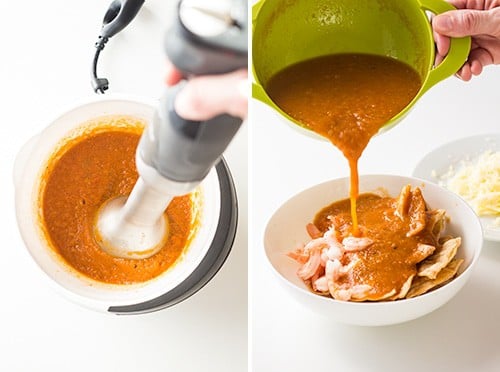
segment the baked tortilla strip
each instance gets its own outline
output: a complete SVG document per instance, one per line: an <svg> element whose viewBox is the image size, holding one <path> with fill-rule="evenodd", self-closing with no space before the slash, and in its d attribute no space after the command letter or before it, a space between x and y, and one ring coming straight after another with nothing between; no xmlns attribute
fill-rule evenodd
<svg viewBox="0 0 500 372"><path fill-rule="evenodd" d="M426 277L416 277L409 291L406 296L406 298L410 298L418 296L427 292L439 286L452 279L456 274L459 268L464 261L462 258L457 260L452 260L449 265L442 269L439 273L435 279L430 279Z"/></svg>
<svg viewBox="0 0 500 372"><path fill-rule="evenodd" d="M454 258L461 243L461 237L456 238L447 240L441 247L438 247L434 253L424 261L423 261L418 270L418 276L423 277L427 277L430 279L435 279L440 271L449 264L452 259Z"/></svg>
<svg viewBox="0 0 500 372"><path fill-rule="evenodd" d="M422 262L424 260L429 257L435 252L436 248L435 246L426 244L418 243L417 248L410 257L411 261L411 262L418 263Z"/></svg>
<svg viewBox="0 0 500 372"><path fill-rule="evenodd" d="M408 237L414 236L419 234L426 226L426 218L427 220L425 200L422 195L420 188L416 187L411 194L411 199L408 214L410 217L410 221L409 230L407 234Z"/></svg>
<svg viewBox="0 0 500 372"><path fill-rule="evenodd" d="M427 223L428 229L437 240L440 238L441 234L445 229L448 218L447 218L445 210L441 209L437 209L430 212L428 212L428 221Z"/></svg>
<svg viewBox="0 0 500 372"><path fill-rule="evenodd" d="M416 275L410 275L407 280L403 285L401 288L400 292L393 296L387 299L390 300L395 300L405 298L410 289L412 285L413 280L415 276Z"/></svg>
<svg viewBox="0 0 500 372"><path fill-rule="evenodd" d="M409 206L410 204L410 200L412 195L411 190L411 185L407 185L405 186L404 186L398 198L395 214L397 216L402 220L404 220L404 218L408 213Z"/></svg>

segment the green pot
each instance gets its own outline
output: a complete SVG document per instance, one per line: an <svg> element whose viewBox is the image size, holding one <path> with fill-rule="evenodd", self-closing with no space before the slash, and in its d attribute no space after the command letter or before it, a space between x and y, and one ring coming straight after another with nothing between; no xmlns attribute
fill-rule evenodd
<svg viewBox="0 0 500 372"><path fill-rule="evenodd" d="M252 96L273 108L290 121L304 128L302 124L285 113L273 102L266 92L265 88L270 78L279 71L290 65L319 56L342 53L362 53L380 55L395 58L413 67L419 74L423 83L421 88L413 100L398 114L391 119L382 129L387 129L399 122L423 94L435 84L457 72L466 60L470 50L471 41L469 37L452 39L449 54L439 66L434 67L435 49L431 26L426 11L437 14L455 9L443 0L263 0L253 5L252 20L253 25L252 66L255 82L252 87ZM306 129L305 133L313 133Z"/></svg>

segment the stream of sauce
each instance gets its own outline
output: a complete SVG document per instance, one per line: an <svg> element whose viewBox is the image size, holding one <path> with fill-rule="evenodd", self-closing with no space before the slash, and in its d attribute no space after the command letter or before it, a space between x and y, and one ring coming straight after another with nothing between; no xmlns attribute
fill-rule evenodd
<svg viewBox="0 0 500 372"><path fill-rule="evenodd" d="M352 222L352 234L357 237L359 233L356 209L356 201L359 194L358 160L372 137L393 117L409 104L421 87L421 80L417 72L409 66L392 58L363 54L339 54L319 57L301 62L281 70L269 80L266 90L273 101L286 113L309 129L326 138L342 151L348 162L350 169L350 195Z"/></svg>

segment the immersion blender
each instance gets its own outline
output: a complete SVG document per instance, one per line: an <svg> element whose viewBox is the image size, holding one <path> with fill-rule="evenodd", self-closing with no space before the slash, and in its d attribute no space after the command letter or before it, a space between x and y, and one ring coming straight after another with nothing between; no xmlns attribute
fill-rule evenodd
<svg viewBox="0 0 500 372"><path fill-rule="evenodd" d="M160 249L169 231L163 214L173 197L189 193L197 187L216 163L240 127L243 120L225 113L202 122L182 119L175 111L174 103L178 93L188 84L186 79L167 90L160 100L152 122L148 124L140 140L136 154L136 162L139 178L129 197L110 200L101 207L95 229L95 235L102 249L114 256L139 259L150 257ZM247 19L247 2L243 0L180 0L174 27L166 33L165 48L168 58L185 78L200 75L222 74L247 67L248 30ZM94 91L102 93L108 88L108 80L97 78L96 69L99 54L110 37L124 28L136 15L144 0L114 0L104 18L104 23L97 44L92 73Z"/></svg>

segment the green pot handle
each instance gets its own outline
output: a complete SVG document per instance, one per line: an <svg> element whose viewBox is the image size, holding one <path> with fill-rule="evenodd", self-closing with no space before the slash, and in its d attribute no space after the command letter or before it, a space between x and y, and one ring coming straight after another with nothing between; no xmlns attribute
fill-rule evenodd
<svg viewBox="0 0 500 372"><path fill-rule="evenodd" d="M456 73L464 63L466 61L470 51L471 43L471 37L465 37L463 38L451 38L451 41L449 51L447 55L441 63L430 71L428 77L423 86L420 92L420 96L422 94L439 82ZM440 14L452 10L457 9L443 0L418 0L422 9L430 11L435 14Z"/></svg>

